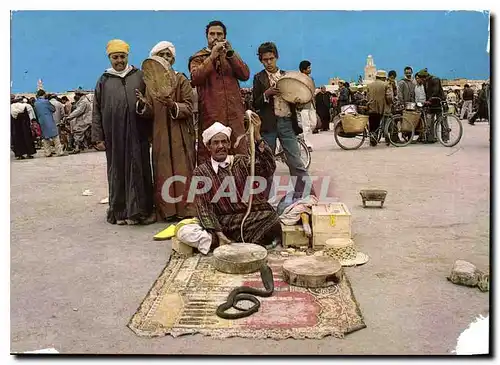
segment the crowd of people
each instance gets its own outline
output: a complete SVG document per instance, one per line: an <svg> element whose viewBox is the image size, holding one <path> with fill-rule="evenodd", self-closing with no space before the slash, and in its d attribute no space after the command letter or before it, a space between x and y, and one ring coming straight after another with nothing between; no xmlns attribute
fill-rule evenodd
<svg viewBox="0 0 500 365"><path fill-rule="evenodd" d="M465 84L463 91L450 88L447 92L438 77L430 74L427 69L423 69L414 75L412 67L408 66L403 70L404 76L397 81L397 72L393 70L389 71L379 70L375 76L375 81L367 85L357 85L351 86L349 82L342 80L338 81L338 90L334 92L327 91L326 87L322 86L316 89L315 97L311 102L304 105L297 105L297 114L298 126L302 129L305 141L310 150L314 149L309 135L329 130L330 124L344 109L352 107L357 113L369 115L369 127L372 132L377 129L383 117L404 109L406 103L432 104L431 113L427 119L428 124L434 122L440 101L447 101L449 112L454 114L462 120L467 120L471 126L478 120L489 120L490 85L485 82L477 93L469 84ZM242 89L241 96L245 108L254 110L252 99L252 88ZM311 76L312 70L310 61L305 60L300 62L298 70L307 76ZM434 135L428 135L418 140L427 143L435 143L436 139ZM372 138L370 142L373 147L377 142ZM426 128L432 133L433 128Z"/></svg>
<svg viewBox="0 0 500 365"><path fill-rule="evenodd" d="M76 154L85 149L93 146L90 140L90 129L92 122L92 110L93 106L90 96L81 89L76 90L73 103L67 96L60 97L55 94L50 94L41 88L34 97L29 99L24 96L16 96L11 94L11 148L17 160L30 159L36 154L36 150L42 148L44 157L65 156L69 153Z"/></svg>
<svg viewBox="0 0 500 365"><path fill-rule="evenodd" d="M258 47L257 56L264 68L254 75L252 89L241 90L240 83L250 79L250 68L227 39L227 27L221 21L212 21L205 28L206 45L189 58L188 66L190 77L175 70L176 48L171 42L161 41L152 48L149 56L161 57L171 65L175 73L174 92L170 95L153 95L148 88L142 71L128 62L130 47L124 40L115 39L108 42L106 50L111 66L98 78L92 101L82 92L76 93L74 106L66 99L59 99L40 90L34 103L14 97L12 101L13 148L16 158L32 158L34 151L31 126L39 124L45 157L65 155L60 137L63 124L68 121L74 154L86 147L86 135L91 129L91 145L106 153L109 199L107 221L112 224L125 225L150 224L157 221L188 221L189 229L183 237L184 243L197 247L203 253L219 244L243 240L241 232L251 241L263 244L281 238L277 212L268 204L275 167L274 153L278 139L283 148L296 196L315 195L308 184L309 174L300 157L298 135L302 133L311 151L310 134L328 130L333 112L338 114L343 106L354 104L365 108L374 127L396 102L429 101L435 96L445 98L440 80L425 69L417 73L414 81L411 67L405 68L405 77L397 83L395 72L378 71L376 79L366 90L352 92L347 82L342 83L338 95L328 93L323 85L312 101L304 105L297 99L292 103L285 101L276 85L286 72L280 68L278 47L272 42L264 42ZM255 175L260 177L265 186L255 197L247 218L247 205L243 197L248 190L246 184L250 171L249 150L255 147ZM299 63L299 71L311 78L312 63L304 60ZM254 147L247 130L250 124L254 127ZM234 195L226 194L234 186ZM245 110L252 110L250 118ZM244 220L243 230L238 229Z"/></svg>

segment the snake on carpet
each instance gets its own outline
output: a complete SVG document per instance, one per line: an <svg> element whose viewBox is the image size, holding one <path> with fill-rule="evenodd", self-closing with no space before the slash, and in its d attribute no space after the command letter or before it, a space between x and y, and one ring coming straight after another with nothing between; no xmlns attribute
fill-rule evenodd
<svg viewBox="0 0 500 365"><path fill-rule="evenodd" d="M242 286L234 288L230 293L225 303L218 306L216 313L220 318L229 319L237 319L247 317L258 311L261 305L259 300L254 296L267 297L273 296L274 288L274 280L271 268L267 265L263 265L260 269L260 274L265 290L257 289L247 286ZM249 121L248 129L250 141L250 175L252 180L250 186L253 186L253 181L255 173L255 145L254 126L251 119L253 112L247 109L246 113ZM242 242L245 243L243 230L244 224L250 213L253 200L253 195L249 193L248 207L241 224L240 230ZM248 300L254 304L247 309L237 306L238 301ZM231 308L241 311L238 313L227 313L226 311ZM235 144L236 145L241 141L239 136Z"/></svg>
<svg viewBox="0 0 500 365"><path fill-rule="evenodd" d="M267 264L260 267L260 275L265 288L265 290L258 289L247 286L242 286L234 288L230 293L225 303L219 305L216 311L217 316L224 319L237 319L247 317L257 312L261 305L260 301L254 296L267 297L273 296L274 288L274 282L272 270ZM237 306L238 301L248 300L254 304L251 307L247 309ZM241 311L237 313L227 313L226 311L231 308Z"/></svg>

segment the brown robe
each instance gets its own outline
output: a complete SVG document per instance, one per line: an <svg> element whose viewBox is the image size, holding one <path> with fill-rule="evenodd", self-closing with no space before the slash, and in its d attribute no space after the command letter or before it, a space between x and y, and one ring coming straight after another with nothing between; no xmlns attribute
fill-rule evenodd
<svg viewBox="0 0 500 365"><path fill-rule="evenodd" d="M233 147L238 136L245 134L244 121L244 106L241 101L239 81L247 81L250 76L250 70L236 52L231 58L222 57L212 63L208 58L211 52L206 49L202 49L190 58L188 66L191 74L191 84L197 88L199 103L199 117L198 140L202 140L201 135L203 131L217 121L232 128L231 141ZM209 151L202 143L198 143L198 166L210 159ZM245 136L240 142L237 148L229 152L232 154L246 154L248 150L248 140Z"/></svg>
<svg viewBox="0 0 500 365"><path fill-rule="evenodd" d="M195 167L195 136L193 122L192 101L193 95L190 83L184 74L177 72L177 88L172 98L178 107L178 115L174 118L176 110L167 110L166 106L155 99L146 91L147 103L143 111L138 108L138 112L153 119L152 157L154 188L154 197L157 219L161 220L176 216L181 217L189 217L194 216L196 211L191 203L186 205L185 201L192 173ZM162 197L163 185L168 178L175 175L186 177L186 182L175 181L170 185L169 194L172 198L183 196L182 201L177 203L167 202Z"/></svg>

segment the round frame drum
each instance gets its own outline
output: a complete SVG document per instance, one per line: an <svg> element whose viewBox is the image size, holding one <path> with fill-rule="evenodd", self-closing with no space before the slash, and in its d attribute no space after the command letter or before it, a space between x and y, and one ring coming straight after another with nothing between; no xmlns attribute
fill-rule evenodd
<svg viewBox="0 0 500 365"><path fill-rule="evenodd" d="M168 61L161 57L153 56L144 60L142 64L142 70L144 74L144 80L148 91L151 96L156 99L163 97L171 97L176 88L177 81L175 73Z"/></svg>
<svg viewBox="0 0 500 365"><path fill-rule="evenodd" d="M315 88L312 79L308 76L299 72L295 71L287 71L277 82L276 87L280 90L281 96L284 100L290 103L295 103L297 98L298 104L305 104L309 102L313 99L315 92Z"/></svg>
<svg viewBox="0 0 500 365"><path fill-rule="evenodd" d="M211 260L212 267L221 272L235 274L245 274L259 271L260 267L266 263L268 254L266 249L259 245L248 243L233 243L220 246L214 250Z"/></svg>
<svg viewBox="0 0 500 365"><path fill-rule="evenodd" d="M318 288L331 286L339 283L342 279L343 275L343 271L341 263L335 258L328 256L304 256L300 257L292 258L283 262L282 273L284 281L294 286L309 288Z"/></svg>

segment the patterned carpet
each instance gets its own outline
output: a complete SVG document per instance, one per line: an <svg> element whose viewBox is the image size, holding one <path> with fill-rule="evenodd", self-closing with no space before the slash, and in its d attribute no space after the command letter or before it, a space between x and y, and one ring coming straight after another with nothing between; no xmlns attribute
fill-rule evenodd
<svg viewBox="0 0 500 365"><path fill-rule="evenodd" d="M281 279L281 268L284 258L270 254L267 262L274 272L275 291L272 297L259 299L262 304L258 312L249 317L236 320L227 320L217 317L215 313L217 306L225 301L230 291L237 286L245 285L263 289L259 272L245 275L222 274L211 267L209 257L198 255L186 259L173 253L167 266L156 281L139 308L127 326L140 336L151 337L170 335L176 337L181 335L198 333L219 338L238 337L249 338L296 339L311 338L318 339L330 335L341 338L347 334L366 327L360 310L353 293L349 280L345 274L340 284L326 288L310 289L290 286Z"/></svg>

